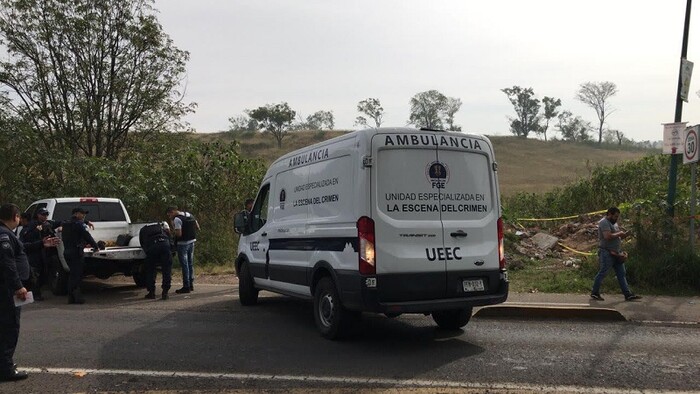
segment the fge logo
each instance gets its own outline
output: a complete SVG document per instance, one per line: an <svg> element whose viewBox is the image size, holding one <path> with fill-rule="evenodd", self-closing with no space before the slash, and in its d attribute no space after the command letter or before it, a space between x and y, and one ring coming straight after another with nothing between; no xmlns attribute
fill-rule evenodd
<svg viewBox="0 0 700 394"><path fill-rule="evenodd" d="M426 171L426 175L433 189L444 189L449 180L449 176L450 176L448 167L445 164L438 161L434 161L427 166Z"/></svg>

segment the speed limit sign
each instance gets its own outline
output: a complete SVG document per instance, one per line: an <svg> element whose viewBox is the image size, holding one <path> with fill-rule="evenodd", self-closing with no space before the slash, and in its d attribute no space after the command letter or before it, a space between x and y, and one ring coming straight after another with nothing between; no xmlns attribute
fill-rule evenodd
<svg viewBox="0 0 700 394"><path fill-rule="evenodd" d="M698 151L700 147L698 145L700 141L698 139L698 133L700 126L694 126L685 130L684 149L683 159L683 163L686 164L698 162L699 157L699 153Z"/></svg>

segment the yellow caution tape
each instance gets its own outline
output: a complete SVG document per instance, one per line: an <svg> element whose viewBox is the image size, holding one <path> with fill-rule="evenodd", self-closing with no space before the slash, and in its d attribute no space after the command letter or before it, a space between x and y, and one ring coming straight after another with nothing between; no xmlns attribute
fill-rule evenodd
<svg viewBox="0 0 700 394"><path fill-rule="evenodd" d="M562 220L573 219L577 218L581 216L591 215L605 213L608 211L606 210L600 210L602 211L598 211L575 215L563 217L551 218L544 218L540 219L536 218L518 218L514 220L518 221L551 221Z"/></svg>
<svg viewBox="0 0 700 394"><path fill-rule="evenodd" d="M558 245L574 253L587 256L593 256L597 254L595 253L590 253L578 251L571 248L567 246L560 242L558 242Z"/></svg>

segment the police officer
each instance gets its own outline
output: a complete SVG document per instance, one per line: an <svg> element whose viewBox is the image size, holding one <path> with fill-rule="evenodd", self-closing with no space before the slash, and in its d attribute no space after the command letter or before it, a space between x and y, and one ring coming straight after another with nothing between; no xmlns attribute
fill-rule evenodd
<svg viewBox="0 0 700 394"><path fill-rule="evenodd" d="M15 296L20 300L26 300L27 292L21 281L28 279L30 270L26 254L24 253L23 246L13 231L18 226L20 219L19 208L13 204L3 204L0 208L0 381L16 381L28 378L27 372L17 371L13 358L19 336L21 307L16 307L14 301Z"/></svg>
<svg viewBox="0 0 700 394"><path fill-rule="evenodd" d="M64 246L64 256L70 270L68 281L68 303L82 304L85 302L80 289L80 283L83 275L84 265L84 249L87 244L95 249L99 249L97 243L88 231L88 226L84 219L89 212L80 207L77 207L72 210L72 216L69 220L62 223L62 239Z"/></svg>
<svg viewBox="0 0 700 394"><path fill-rule="evenodd" d="M31 214L28 212L22 212L20 215L20 222L18 227L14 230L14 234L18 236L19 237L21 236L22 232L26 231L28 225L31 221Z"/></svg>
<svg viewBox="0 0 700 394"><path fill-rule="evenodd" d="M170 245L170 238L165 229L161 223L150 223L140 229L139 236L139 240L142 248L146 254L146 287L148 292L145 297L147 299L155 299L155 290L156 268L160 264L162 272L162 293L161 297L164 301L168 299L168 293L171 286L171 272L173 263Z"/></svg>
<svg viewBox="0 0 700 394"><path fill-rule="evenodd" d="M47 281L46 256L48 251L44 247L45 244L55 245L57 240L53 228L53 224L47 220L49 212L46 208L39 208L36 213L35 219L25 226L20 234L20 240L24 245L31 269L31 278L26 287L33 292L35 302L44 300L42 295L41 288Z"/></svg>

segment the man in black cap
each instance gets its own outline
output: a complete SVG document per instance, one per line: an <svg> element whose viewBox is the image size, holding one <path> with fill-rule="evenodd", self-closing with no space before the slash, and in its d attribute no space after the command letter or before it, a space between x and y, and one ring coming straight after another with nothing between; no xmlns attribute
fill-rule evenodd
<svg viewBox="0 0 700 394"><path fill-rule="evenodd" d="M68 282L68 303L82 304L85 302L80 289L80 283L83 275L84 265L84 249L87 244L95 249L99 249L97 243L88 231L88 226L85 221L85 215L89 213L81 207L77 207L72 210L72 217L67 221L62 224L62 239L64 246L64 256L70 270Z"/></svg>
<svg viewBox="0 0 700 394"><path fill-rule="evenodd" d="M0 381L16 381L28 378L27 372L17 371L13 358L19 336L21 307L15 307L14 297L20 300L27 300L27 291L22 284L22 280L28 279L30 270L26 255L22 244L13 232L19 223L20 217L19 208L13 204L3 204L0 208Z"/></svg>
<svg viewBox="0 0 700 394"><path fill-rule="evenodd" d="M50 250L55 251L55 247L58 243L58 239L55 234L54 225L48 219L49 211L42 207L37 210L35 214L35 218L25 226L20 234L20 240L24 245L31 269L31 280L24 286L33 292L35 302L43 300L41 288L47 281L48 274L46 265L47 257L46 257ZM46 248L47 244L50 248Z"/></svg>

